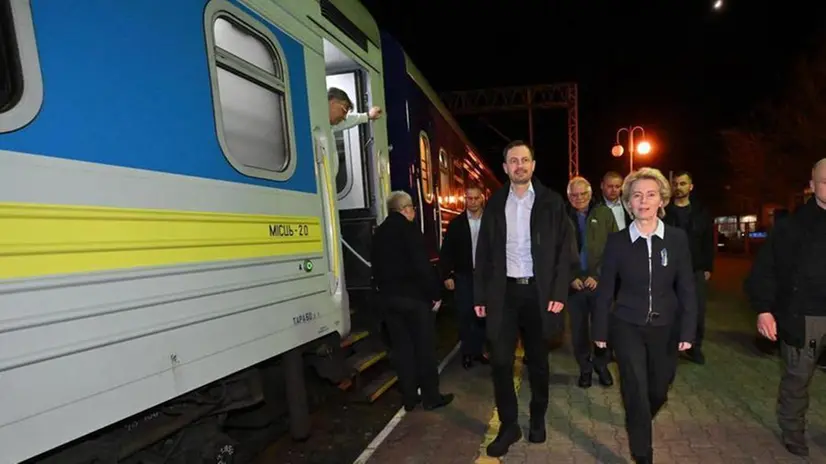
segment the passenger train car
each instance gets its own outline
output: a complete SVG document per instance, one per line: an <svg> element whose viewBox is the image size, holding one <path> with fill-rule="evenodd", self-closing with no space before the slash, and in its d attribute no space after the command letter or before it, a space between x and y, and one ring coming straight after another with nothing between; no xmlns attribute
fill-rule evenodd
<svg viewBox="0 0 826 464"><path fill-rule="evenodd" d="M206 0L125 2L22 0L0 0L0 448L0 462L121 462L190 424L205 425L204 418L224 418L227 412L267 402L271 411L289 410L297 437L307 425L303 367L308 363L330 381L339 382L344 371L337 349L350 332L349 288L367 288L357 248L368 246L370 229L387 215L384 203L391 188L405 188L421 200L422 226L436 248L445 221L461 207L460 186L473 177L493 188L496 182L399 46L380 33L375 22L357 0ZM359 107L386 106L386 117L338 135L331 141L326 88L332 84L347 90ZM230 442L208 434L216 462L229 462ZM337 174L328 167L336 145L343 161ZM355 254L341 248L350 239Z"/></svg>

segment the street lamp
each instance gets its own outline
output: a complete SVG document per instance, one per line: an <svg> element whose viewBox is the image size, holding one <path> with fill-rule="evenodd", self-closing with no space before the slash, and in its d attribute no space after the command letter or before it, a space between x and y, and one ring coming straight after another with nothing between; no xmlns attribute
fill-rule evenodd
<svg viewBox="0 0 826 464"><path fill-rule="evenodd" d="M620 134L624 131L628 133L629 163L630 172L633 172L634 161L634 157L636 153L644 155L649 154L652 148L650 143L645 140L645 132L643 127L639 126L634 126L630 127L624 127L619 129L616 134L616 142L610 153L615 157L619 157L623 155L624 149L620 142ZM635 145L634 138L634 133L638 130L641 132L643 140L639 145Z"/></svg>

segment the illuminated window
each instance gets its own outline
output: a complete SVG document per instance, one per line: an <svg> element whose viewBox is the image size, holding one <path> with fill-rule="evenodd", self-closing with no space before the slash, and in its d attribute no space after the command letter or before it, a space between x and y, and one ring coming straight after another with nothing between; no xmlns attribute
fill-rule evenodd
<svg viewBox="0 0 826 464"><path fill-rule="evenodd" d="M444 197L448 197L452 195L450 173L450 156L444 149L440 148L439 153L439 161L440 175L439 188L440 194Z"/></svg>
<svg viewBox="0 0 826 464"><path fill-rule="evenodd" d="M431 157L430 142L426 133L422 131L419 138L420 151L421 185L423 195L426 202L430 203L433 199L433 190L431 162Z"/></svg>

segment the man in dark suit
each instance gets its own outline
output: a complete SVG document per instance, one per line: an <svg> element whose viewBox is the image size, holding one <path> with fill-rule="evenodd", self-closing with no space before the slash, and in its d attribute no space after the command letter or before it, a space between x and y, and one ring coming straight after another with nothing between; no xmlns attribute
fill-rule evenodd
<svg viewBox="0 0 826 464"><path fill-rule="evenodd" d="M483 350L485 338L483 324L484 319L477 318L473 308L473 272L475 261L475 254L483 209L484 196L480 187L471 184L465 190L466 208L465 212L451 220L444 238L440 254L440 263L445 287L449 290L455 290L454 301L456 308L461 346L463 367L468 370L475 361L485 365L489 363L483 355Z"/></svg>
<svg viewBox="0 0 826 464"><path fill-rule="evenodd" d="M540 443L546 440L545 416L549 399L548 341L562 326L561 312L567 299L572 259L572 231L562 197L533 178L535 163L533 150L523 141L514 141L504 149L504 165L509 181L490 198L483 217L478 241L474 276L475 310L478 316L487 318L487 336L491 345L491 361L496 405L501 423L498 435L487 448L487 454L495 458L506 454L510 446L523 436L517 421L517 401L513 380L513 367L518 335L521 331L526 353L530 360L528 369L531 392L529 442Z"/></svg>
<svg viewBox="0 0 826 464"><path fill-rule="evenodd" d="M691 173L685 171L680 171L673 178L672 185L674 200L665 207L665 216L663 220L667 224L683 229L686 233L689 240L689 246L695 278L695 288L697 292L697 334L691 349L686 353L692 361L698 364L705 364L705 359L702 348L705 330L705 316L707 293L707 282L711 276L715 254L714 243L714 231L713 218L706 208L699 202L690 197L694 187Z"/></svg>
<svg viewBox="0 0 826 464"><path fill-rule="evenodd" d="M383 310L393 353L393 359L399 379L405 410L412 411L421 399L424 409L430 410L445 406L453 400L453 394L442 395L439 389L439 378L435 347L435 325L433 308L439 308L441 291L436 272L430 263L422 234L414 223L416 211L410 195L403 191L391 192L387 204L389 215L376 230L372 243L371 258L373 283ZM420 399L417 392L420 387L422 395Z"/></svg>

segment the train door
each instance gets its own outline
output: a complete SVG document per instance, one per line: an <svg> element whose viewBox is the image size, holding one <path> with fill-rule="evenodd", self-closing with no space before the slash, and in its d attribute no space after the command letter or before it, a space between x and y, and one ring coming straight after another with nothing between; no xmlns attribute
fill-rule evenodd
<svg viewBox="0 0 826 464"><path fill-rule="evenodd" d="M338 159L338 171L335 176L338 203L340 210L368 209L370 205L369 196L374 186L369 182L370 176L368 170L373 139L371 124L365 123L340 131L333 132ZM334 87L345 91L353 103L353 113L363 114L368 112L372 104L371 94L369 86L369 73L325 38L324 43L326 82L328 88Z"/></svg>
<svg viewBox="0 0 826 464"><path fill-rule="evenodd" d="M369 257L372 233L377 223L386 215L384 200L389 193L389 164L387 155L382 150L382 145L375 142L384 122L382 118L375 121L364 121L345 130L334 130L331 135L334 139L335 151L334 156L338 156L338 170L335 174L335 186L341 223L344 266L348 293L353 297L370 289L371 272ZM383 106L380 98L375 98L373 88L379 88L383 81L379 73L361 60L350 50L336 41L323 39L326 80L328 89L334 87L346 92L353 104L352 113L365 114L374 106Z"/></svg>

